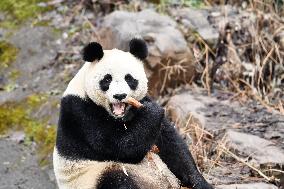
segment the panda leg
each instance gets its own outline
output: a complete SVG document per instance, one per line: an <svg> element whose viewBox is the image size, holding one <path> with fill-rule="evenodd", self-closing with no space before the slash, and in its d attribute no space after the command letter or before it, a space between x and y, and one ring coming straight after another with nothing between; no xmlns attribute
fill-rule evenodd
<svg viewBox="0 0 284 189"><path fill-rule="evenodd" d="M105 172L100 179L98 184L97 189L139 189L135 182L131 177L126 175L122 170L112 170Z"/></svg>

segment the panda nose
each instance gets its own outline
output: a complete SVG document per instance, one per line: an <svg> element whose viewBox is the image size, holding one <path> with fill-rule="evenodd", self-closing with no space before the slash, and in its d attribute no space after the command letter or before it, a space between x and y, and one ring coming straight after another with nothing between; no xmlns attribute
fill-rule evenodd
<svg viewBox="0 0 284 189"><path fill-rule="evenodd" d="M121 94L117 94L113 95L114 98L121 101L122 100L126 98L127 94L123 93Z"/></svg>

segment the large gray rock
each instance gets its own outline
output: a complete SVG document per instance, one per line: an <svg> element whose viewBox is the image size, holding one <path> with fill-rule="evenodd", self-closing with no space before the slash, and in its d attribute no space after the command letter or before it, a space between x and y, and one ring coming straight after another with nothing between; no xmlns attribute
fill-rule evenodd
<svg viewBox="0 0 284 189"><path fill-rule="evenodd" d="M134 37L141 36L147 40L154 42L154 44L150 46L150 52L151 54L155 53L165 55L167 55L169 52L182 53L188 50L186 41L180 31L176 29L176 24L170 17L161 15L151 10L146 10L136 13L134 12L116 11L105 17L103 22L101 26L105 29L110 29L114 38L109 38L109 43L105 44L111 48L116 47L124 50L128 50L128 42Z"/></svg>
<svg viewBox="0 0 284 189"><path fill-rule="evenodd" d="M176 28L176 23L172 19L167 16L163 16L151 10L145 10L140 12L134 13L135 12L116 11L109 15L105 17L104 21L101 27L112 30L112 32L117 32L113 34L115 38L108 40L112 40L107 44L111 47L114 46L124 50L128 50L128 46L127 42L131 39L136 36L141 36L146 39L154 41L156 49L155 50L156 53L162 53L173 52L177 53L187 51L187 45L185 40L180 32ZM150 53L153 53L152 48L155 46L150 46Z"/></svg>
<svg viewBox="0 0 284 189"><path fill-rule="evenodd" d="M210 17L210 12L206 9L205 9L204 9L182 8L184 9L172 9L171 14L179 19L182 25L187 29L196 30L201 37L207 41L216 42L219 36L218 29L213 27L210 23L208 19L209 15Z"/></svg>
<svg viewBox="0 0 284 189"><path fill-rule="evenodd" d="M202 126L206 127L206 118L202 109L206 108L207 104L210 103L216 102L215 98L203 95L198 95L200 94L192 92L188 90L179 94L172 96L168 102L166 106L168 112L170 116L177 125L180 129L181 128L185 127L188 122L189 117L192 116L192 121L196 122Z"/></svg>
<svg viewBox="0 0 284 189"><path fill-rule="evenodd" d="M33 151L21 144L2 138L0 141L0 152L1 150L0 157L1 160L0 165L0 173L1 177L0 182L1 189L40 189L38 188L45 189L55 189L56 186L54 182L50 181L48 174L43 170L39 166L36 158Z"/></svg>
<svg viewBox="0 0 284 189"><path fill-rule="evenodd" d="M40 69L44 66L48 67L48 65L55 57L57 53L58 49L58 44L55 43L56 39L55 34L51 28L47 27L23 27L12 36L10 40L12 44L16 46L20 50L15 63L14 63L17 67L21 71L26 74L29 73L31 77L32 74Z"/></svg>
<svg viewBox="0 0 284 189"><path fill-rule="evenodd" d="M229 130L226 134L229 147L236 150L243 155L248 156L252 158L251 162L255 163L257 165L273 165L278 164L283 165L284 163L284 151L279 148L273 143L269 141L254 135L239 132L231 130Z"/></svg>
<svg viewBox="0 0 284 189"><path fill-rule="evenodd" d="M215 188L217 189L276 189L278 188L274 185L265 183L252 183L248 184L238 184L224 185L220 185Z"/></svg>
<svg viewBox="0 0 284 189"><path fill-rule="evenodd" d="M146 62L147 64L147 72L150 77L150 90L156 94L161 91L165 90L166 86L174 86L182 82L190 81L195 72L192 55L182 34L177 28L177 24L170 17L161 15L151 10L144 10L140 12L134 12L116 11L105 17L100 27L99 35L100 37L100 41L106 49L118 48L127 51L129 42L134 37L142 37L147 42L149 50L149 56Z"/></svg>

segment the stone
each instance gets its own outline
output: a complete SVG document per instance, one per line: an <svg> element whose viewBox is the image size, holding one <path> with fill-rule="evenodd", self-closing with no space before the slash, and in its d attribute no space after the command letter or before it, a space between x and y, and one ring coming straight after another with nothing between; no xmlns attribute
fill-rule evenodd
<svg viewBox="0 0 284 189"><path fill-rule="evenodd" d="M173 96L172 96L168 102L166 106L169 115L177 125L177 126L181 128L186 126L188 120L191 115L196 119L195 122L198 122L201 126L205 126L206 128L206 119L204 113L201 109L206 108L206 104L211 102L215 102L216 101L214 98L202 95L197 95L192 92L188 91L185 91L181 93Z"/></svg>
<svg viewBox="0 0 284 189"><path fill-rule="evenodd" d="M50 62L54 59L59 49L55 42L56 41L56 37L54 33L51 28L47 27L34 27L36 28L28 27L24 27L17 31L11 38L11 43L16 46L20 50L15 63L13 64L24 74L33 74L43 67L47 67Z"/></svg>
<svg viewBox="0 0 284 189"><path fill-rule="evenodd" d="M158 94L166 90L167 87L174 87L181 83L185 83L191 80L195 73L193 61L193 56L187 45L187 43L182 34L177 28L176 22L167 16L161 15L151 10L144 10L140 12L134 12L116 11L106 16L100 26L99 32L98 33L100 41L105 49L117 48L123 50L128 51L128 45L130 40L135 37L142 37L147 43L149 51L149 56L146 61L146 66L147 74L149 77L149 86L151 94Z"/></svg>
<svg viewBox="0 0 284 189"><path fill-rule="evenodd" d="M248 178L251 176L251 172L250 168L240 163L234 163L227 161L222 161L221 166L215 166L210 169L210 174L208 174L207 178L210 183L215 183L216 186L221 185L229 185L233 183L243 183L244 181L244 179Z"/></svg>
<svg viewBox="0 0 284 189"><path fill-rule="evenodd" d="M20 143L24 142L25 137L25 133L22 131L13 131L15 132L11 133L10 138L10 140L14 141L18 143Z"/></svg>
<svg viewBox="0 0 284 189"><path fill-rule="evenodd" d="M224 185L220 185L215 188L218 189L276 189L278 188L274 185L261 182L262 183L256 183L242 184L238 184Z"/></svg>
<svg viewBox="0 0 284 189"><path fill-rule="evenodd" d="M280 148L279 148L272 142L251 134L248 134L235 131L231 130L228 130L226 134L228 144L231 149L235 149L239 153L244 156L248 156L251 158L250 162L258 166L263 165L267 165L272 166L276 164L277 165L283 165L284 163L284 151Z"/></svg>
<svg viewBox="0 0 284 189"><path fill-rule="evenodd" d="M211 42L216 43L219 36L218 30L212 26L209 22L208 17L210 16L210 12L206 9L182 8L184 9L172 9L171 11L171 15L176 17L176 18L180 20L181 24L187 29L189 29L197 31L200 36L207 41Z"/></svg>
<svg viewBox="0 0 284 189"><path fill-rule="evenodd" d="M275 123L275 124L268 127L267 128L264 134L264 136L265 138L270 140L271 139L280 139L280 138L284 139L284 122L280 120L278 120L280 121Z"/></svg>

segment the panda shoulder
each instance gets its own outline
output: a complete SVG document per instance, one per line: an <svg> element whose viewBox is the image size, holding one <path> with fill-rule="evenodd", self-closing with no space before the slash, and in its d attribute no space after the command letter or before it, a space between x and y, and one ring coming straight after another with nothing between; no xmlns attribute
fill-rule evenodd
<svg viewBox="0 0 284 189"><path fill-rule="evenodd" d="M63 97L65 97L69 95L72 95L77 96L83 99L86 98L86 93L84 89L84 79L87 69L89 68L90 62L85 62L85 63L82 67L77 73L74 77L69 83L66 89L63 94Z"/></svg>

